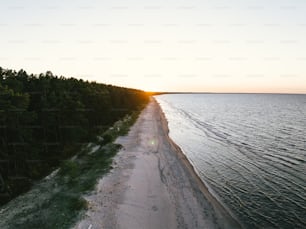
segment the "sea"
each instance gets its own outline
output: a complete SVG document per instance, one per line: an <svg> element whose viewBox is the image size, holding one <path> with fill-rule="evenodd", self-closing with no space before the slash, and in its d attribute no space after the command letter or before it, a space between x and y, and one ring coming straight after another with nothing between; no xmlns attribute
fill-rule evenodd
<svg viewBox="0 0 306 229"><path fill-rule="evenodd" d="M210 189L213 195L247 228L306 228L306 95L270 94L163 94L155 97L164 112L168 122L170 137L182 150L196 170L199 176Z"/></svg>

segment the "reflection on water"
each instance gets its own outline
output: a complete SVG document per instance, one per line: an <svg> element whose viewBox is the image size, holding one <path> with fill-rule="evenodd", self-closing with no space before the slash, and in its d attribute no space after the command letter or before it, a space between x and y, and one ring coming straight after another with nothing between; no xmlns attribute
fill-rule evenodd
<svg viewBox="0 0 306 229"><path fill-rule="evenodd" d="M180 95L162 95L156 97L168 119L171 138L181 147L198 171L200 176L217 194L220 198L248 228L306 228L306 95L235 94L182 94Z"/></svg>

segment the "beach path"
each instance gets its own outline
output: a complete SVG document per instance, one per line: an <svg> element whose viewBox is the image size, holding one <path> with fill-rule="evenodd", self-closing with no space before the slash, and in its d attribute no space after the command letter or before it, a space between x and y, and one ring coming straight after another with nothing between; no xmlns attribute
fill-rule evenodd
<svg viewBox="0 0 306 229"><path fill-rule="evenodd" d="M115 141L123 146L114 159L113 168L110 173L100 179L96 188L95 192L86 197L89 207L84 218L76 224L75 229L122 228L126 229L189 228L241 228L237 223L207 191L178 147L169 139L167 122L156 100L152 98L150 102L140 115L137 121L131 128L127 136L120 137Z"/></svg>

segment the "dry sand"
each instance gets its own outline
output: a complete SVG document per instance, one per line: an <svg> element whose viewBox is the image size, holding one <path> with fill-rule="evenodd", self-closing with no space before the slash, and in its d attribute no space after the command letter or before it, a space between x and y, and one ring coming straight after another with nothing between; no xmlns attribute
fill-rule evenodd
<svg viewBox="0 0 306 229"><path fill-rule="evenodd" d="M76 225L75 229L95 229L102 228L109 229L116 228L133 229L200 228L242 228L238 223L213 196L209 193L180 149L168 136L168 128L166 119L157 102L152 98L150 103L143 111L127 136L118 138L117 142L124 147L114 158L113 169L109 174L100 179L95 192L85 198L89 201L89 209L83 219Z"/></svg>

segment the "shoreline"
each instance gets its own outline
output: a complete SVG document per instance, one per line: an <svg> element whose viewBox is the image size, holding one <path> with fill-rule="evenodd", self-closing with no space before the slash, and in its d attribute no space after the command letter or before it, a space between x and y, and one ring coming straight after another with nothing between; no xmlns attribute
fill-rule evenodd
<svg viewBox="0 0 306 229"><path fill-rule="evenodd" d="M122 145L123 149L118 152L113 161L113 170L99 180L95 191L84 197L88 204L88 210L83 219L75 225L74 229L92 228L102 228L176 228L243 228L231 214L209 191L209 189L200 178L192 165L180 148L169 136L168 122L160 106L154 97L139 116L136 122L131 128L127 136L119 137L115 142Z"/></svg>
<svg viewBox="0 0 306 229"><path fill-rule="evenodd" d="M183 151L171 138L169 134L170 132L167 119L159 103L155 100L158 105L162 119L164 131L168 134L166 136L168 141L169 141L175 152L176 152L180 162L182 163L186 170L186 172L190 174L192 178L196 185L194 188L196 189L198 188L202 193L210 202L213 206L220 219L226 218L226 222L223 226L226 228L244 228L243 226L234 215L210 190L211 188L201 179L194 166L189 160Z"/></svg>

